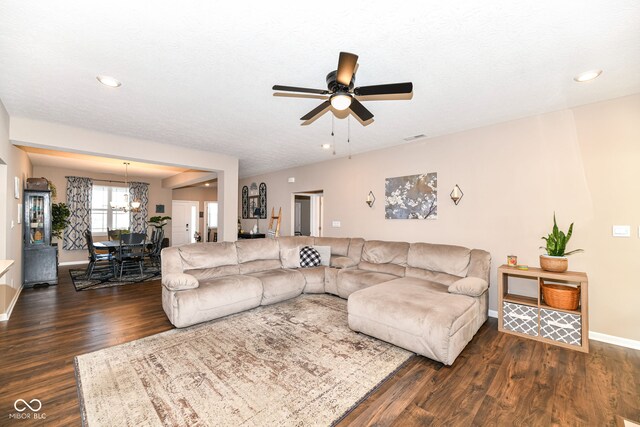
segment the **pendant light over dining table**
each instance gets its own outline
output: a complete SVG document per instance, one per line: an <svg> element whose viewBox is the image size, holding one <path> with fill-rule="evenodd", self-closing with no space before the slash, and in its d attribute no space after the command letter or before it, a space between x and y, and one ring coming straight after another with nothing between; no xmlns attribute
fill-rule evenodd
<svg viewBox="0 0 640 427"><path fill-rule="evenodd" d="M128 172L128 166L131 164L128 162L122 162L125 166L125 179L124 183L128 191L124 194L123 201L118 201L112 200L110 203L110 207L114 210L125 212L129 212L131 211L135 212L139 211L141 204L139 200L129 201L129 195Z"/></svg>

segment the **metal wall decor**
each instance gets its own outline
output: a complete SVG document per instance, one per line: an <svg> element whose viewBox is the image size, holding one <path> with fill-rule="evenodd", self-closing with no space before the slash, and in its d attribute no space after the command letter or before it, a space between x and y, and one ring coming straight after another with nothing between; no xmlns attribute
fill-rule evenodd
<svg viewBox="0 0 640 427"><path fill-rule="evenodd" d="M259 187L255 182L248 186L242 186L242 219L267 219L267 187L265 183L260 183ZM256 215L256 209L259 209L260 215Z"/></svg>

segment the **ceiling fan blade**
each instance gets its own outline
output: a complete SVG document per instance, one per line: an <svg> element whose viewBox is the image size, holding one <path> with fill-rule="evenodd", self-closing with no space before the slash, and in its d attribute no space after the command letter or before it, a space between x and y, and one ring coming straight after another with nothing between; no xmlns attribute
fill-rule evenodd
<svg viewBox="0 0 640 427"><path fill-rule="evenodd" d="M330 107L331 104L329 100L327 100L311 111L299 119L302 120L309 120L321 113L325 110Z"/></svg>
<svg viewBox="0 0 640 427"><path fill-rule="evenodd" d="M330 92L326 90L315 89L309 88L305 88L286 86L278 85L274 85L271 89L276 90L294 92L310 93L317 94L326 95L324 94L329 94Z"/></svg>
<svg viewBox="0 0 640 427"><path fill-rule="evenodd" d="M352 98L351 104L349 108L361 121L365 122L373 118L375 116L367 109L356 99Z"/></svg>
<svg viewBox="0 0 640 427"><path fill-rule="evenodd" d="M376 95L400 94L411 93L413 89L413 85L410 81L405 83L399 83L379 85L367 86L359 87L354 89L354 94L359 96Z"/></svg>
<svg viewBox="0 0 640 427"><path fill-rule="evenodd" d="M354 73L358 58L358 56L354 54L346 52L340 52L336 78L337 82L345 86L349 86L351 82Z"/></svg>

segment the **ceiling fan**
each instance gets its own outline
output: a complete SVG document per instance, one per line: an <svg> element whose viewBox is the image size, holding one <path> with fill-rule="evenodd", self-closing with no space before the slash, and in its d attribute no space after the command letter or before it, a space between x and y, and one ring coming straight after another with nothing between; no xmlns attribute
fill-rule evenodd
<svg viewBox="0 0 640 427"><path fill-rule="evenodd" d="M340 52L337 70L331 72L326 76L327 90L276 85L273 86L272 90L322 95L326 95L324 102L299 119L309 122L327 111L331 107L340 111L348 109L364 123L370 120L375 116L355 97L362 96L411 94L414 86L411 82L355 87L355 73L357 66L358 55L346 52Z"/></svg>

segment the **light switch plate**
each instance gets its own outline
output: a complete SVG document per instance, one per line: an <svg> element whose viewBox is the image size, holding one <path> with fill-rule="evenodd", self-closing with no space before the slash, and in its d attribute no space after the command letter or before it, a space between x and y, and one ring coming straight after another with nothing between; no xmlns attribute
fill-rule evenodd
<svg viewBox="0 0 640 427"><path fill-rule="evenodd" d="M341 222L339 221L332 221L332 227L338 228L341 227Z"/></svg>
<svg viewBox="0 0 640 427"><path fill-rule="evenodd" d="M612 230L612 236L615 237L630 237L631 233L631 229L630 225L613 225Z"/></svg>

